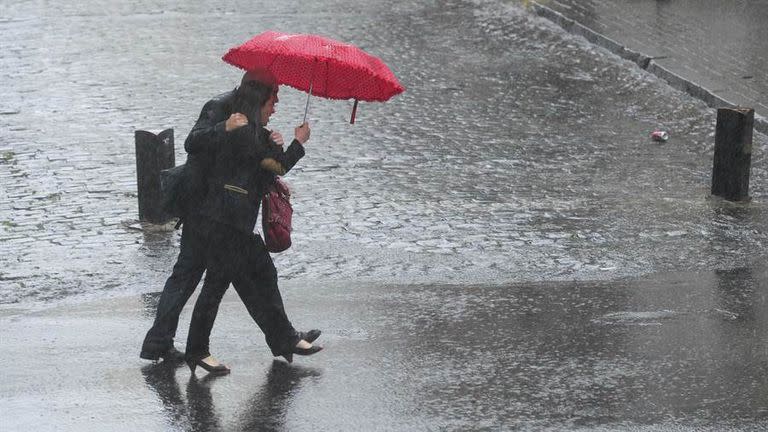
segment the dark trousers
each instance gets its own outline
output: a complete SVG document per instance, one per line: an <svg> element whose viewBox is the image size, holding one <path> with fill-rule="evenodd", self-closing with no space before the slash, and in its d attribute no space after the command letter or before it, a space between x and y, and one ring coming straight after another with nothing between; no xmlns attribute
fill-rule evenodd
<svg viewBox="0 0 768 432"><path fill-rule="evenodd" d="M197 218L190 218L183 224L179 256L171 274L164 286L157 308L156 315L153 325L147 333L142 346L142 352L150 355L163 353L173 345L173 340L175 336L181 311L198 284L206 267L206 259L207 249L204 238L196 227L198 222Z"/></svg>
<svg viewBox="0 0 768 432"><path fill-rule="evenodd" d="M196 360L209 356L209 339L221 300L231 281L251 317L264 333L266 341L273 355L278 356L288 352L299 340L298 334L287 317L277 282L277 272L263 241L259 235L243 233L225 225L210 221L210 229L207 234L208 251L206 263L208 270L205 282L194 308L187 341L186 355L188 359Z"/></svg>

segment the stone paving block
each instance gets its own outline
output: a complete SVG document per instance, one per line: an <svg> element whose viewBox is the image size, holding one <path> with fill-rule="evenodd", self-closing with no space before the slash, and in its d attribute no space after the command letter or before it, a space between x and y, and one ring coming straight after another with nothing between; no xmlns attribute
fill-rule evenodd
<svg viewBox="0 0 768 432"><path fill-rule="evenodd" d="M568 250L569 238L560 236L570 211L584 213L584 225L602 220L587 209L616 210L609 197L616 191L595 191L595 186L612 182L586 180L570 161L586 153L587 166L602 149L583 144L592 140L636 163L673 163L676 148L692 149L684 140L666 147L650 147L645 131L663 115L672 126L693 128L692 141L706 134L702 115L674 116L689 103L660 89L653 81L636 78L600 50L585 49L580 42L551 31L550 26L528 26L528 19L505 19L494 34L479 31L473 2L457 2L421 15L408 13L392 21L390 9L372 19L356 13L353 20L366 32L335 22L347 18L335 13L320 15L296 31L336 28L341 36L355 34L365 44L391 54L413 87L391 104L371 104L371 127L364 132L334 125L333 115L321 110L321 130L328 135L309 159L306 167L329 166L349 156L346 138L357 133L380 138L373 146L361 145L370 161L348 163L358 171L350 178L340 169L325 177L323 169L300 171L299 187L329 199L318 204L302 197L299 215L305 228L296 233L305 244L280 258L295 276L374 274L371 278L408 278L481 267L504 277L517 273L515 247L537 243L542 247L524 262L541 257L539 268L568 260L563 255L584 257L589 247L579 243ZM0 244L0 248L31 263L47 260L55 251L71 258L43 276L24 281L39 291L65 292L57 282L71 278L70 291L84 292L83 285L113 283L131 289L142 284L161 287L177 253L178 232L155 235L126 228L137 216L132 131L152 126L177 127L177 162L183 161L182 141L207 97L221 91L222 82L237 74L223 67L207 74L210 54L240 36L233 29L253 20L233 15L228 20L242 20L206 38L195 38L194 50L168 40L165 24L181 15L191 30L219 15L174 2L181 12L154 16L110 15L109 33L94 38L103 17L91 11L80 17L83 6L102 7L92 2L69 2L63 19L33 12L52 3L9 2L6 7L29 16L28 23L2 23L3 42L12 49L0 52L0 63L13 84L0 110L19 110L45 128L31 127L16 115L0 116L0 148L16 151L11 166L0 152L0 176L9 193L17 194L18 202L0 190L0 220L43 220L46 233L39 233L33 224L0 229L0 238L34 237L40 244ZM614 1L562 1L586 19L590 17L601 34L632 26L628 17L614 23L593 17ZM442 196L444 184L464 188L442 174L454 168L460 175L481 170L491 182ZM160 83L167 74L170 47L202 69L176 70L181 82ZM444 100L446 83L459 76L462 89L484 103L456 107L456 93ZM338 191L340 180L353 182L387 172L387 182L365 182L363 197ZM48 70L34 65L43 59L67 78L44 94L35 80L52 77ZM591 244L620 242L611 235L612 220L603 226L582 231ZM508 119L509 137L482 136L482 147L466 142L466 135L498 130L499 118ZM91 275L84 269L95 256L99 262L122 262L120 277L105 274L103 268ZM544 193L513 173L540 163ZM396 259L371 253L388 246L392 237L415 258ZM461 243L478 221L490 221L490 228L470 245ZM95 50L91 44L113 39L126 56ZM609 34L621 56L646 52ZM632 167L604 155L600 162L620 166L616 178L630 178ZM393 2L383 8L430 8L430 2ZM544 163L518 149L528 145L548 152ZM81 119L93 113L108 126L98 131ZM551 126L565 119L570 123L554 143ZM419 106L432 125L411 117L411 108ZM29 200L30 194L44 197L60 191L59 201ZM526 107L511 98L543 100L540 106ZM382 118L394 117L403 127L393 131ZM545 66L533 72L528 64L533 55ZM412 161L421 162L418 183L413 180ZM48 106L71 106L49 118ZM349 257L337 251L370 245ZM641 22L636 29L653 32L655 23ZM417 145L400 146L400 131ZM479 162L477 155L491 150L492 161ZM57 35L40 43L41 28ZM504 103L497 103L506 86L513 89ZM561 191L588 197L570 202ZM441 47L438 53L420 51L421 45ZM588 108L596 105L612 107L616 114ZM612 258L633 269L638 261ZM67 32L73 22L86 24L77 32ZM573 206L574 210L550 209L554 203ZM382 209L398 215L398 221L381 216ZM61 134L51 134L48 121L61 128ZM133 48L149 40L154 42L148 50ZM0 253L0 268L8 267L10 260ZM147 64L132 65L133 58L148 58ZM506 82L511 74L527 85ZM391 248L391 255L403 256L401 248ZM293 106L289 90L283 106ZM632 187L619 193L643 194ZM383 20L389 24L383 32L376 24ZM288 10L270 16L294 16ZM539 78L548 74L555 78L548 83ZM423 262L434 252L440 259ZM439 153L420 150L441 147ZM286 8L275 1L269 8ZM383 7L372 1L364 7ZM372 161L386 161L372 169ZM663 187L650 181L648 188ZM663 37L652 42L663 46Z"/></svg>
<svg viewBox="0 0 768 432"><path fill-rule="evenodd" d="M768 47L768 4L756 2L742 5L709 1L702 3L691 0L660 4L652 2L639 3L626 0L605 1L587 0L559 0L550 2L539 1L534 7L537 13L557 23L567 30L580 35L624 57L621 50L615 47L614 42L651 57L665 57L663 70L654 67L660 77L671 80L670 85L703 99L708 104L730 98L729 104L754 107L756 114L756 129L768 134L765 119L768 114L765 108L768 97L768 75L759 72L759 77L745 81L742 77L756 75L755 70L768 71L768 63L765 58ZM581 25L603 35L609 42L581 29ZM746 36L742 37L735 29L743 28Z"/></svg>

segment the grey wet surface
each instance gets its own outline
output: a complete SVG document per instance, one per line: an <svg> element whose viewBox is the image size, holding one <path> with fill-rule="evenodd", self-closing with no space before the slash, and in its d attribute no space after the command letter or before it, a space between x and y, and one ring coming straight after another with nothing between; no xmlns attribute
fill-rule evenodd
<svg viewBox="0 0 768 432"><path fill-rule="evenodd" d="M305 3L127 1L122 3L21 1L4 4L0 17L2 91L0 109L0 338L10 361L1 370L0 413L9 430L503 430L527 429L686 430L760 430L766 427L765 265L768 243L766 136L754 135L750 204L730 204L708 197L714 138L714 112L635 67L512 5L494 1ZM290 316L298 328L321 327L326 351L289 367L273 364L260 335L235 298L227 297L213 335L214 352L234 368L231 377L190 382L188 371L148 367L137 358L140 342L153 317L152 294L161 289L178 251L178 233L136 230L134 130L176 128L177 163L184 161L182 142L205 100L234 86L241 74L218 59L229 48L266 29L320 33L360 45L386 61L408 90L387 104L361 104L356 126L347 125L351 103L313 99L310 117L314 129L307 156L287 179L294 187L294 248L275 258ZM305 94L284 88L273 127L288 135L301 117ZM670 131L671 140L659 145L647 136L657 127ZM185 339L189 310L182 316L178 341Z"/></svg>
<svg viewBox="0 0 768 432"><path fill-rule="evenodd" d="M193 379L188 369L144 362L136 358L136 350L155 310L151 297L102 301L1 318L3 344L13 361L4 363L2 391L4 426L11 430L360 431L570 430L677 431L765 430L768 425L767 269L763 268L699 273L677 273L624 281L518 284L496 286L456 285L320 284L312 287L283 284L288 311L296 325L322 327L324 351L308 358L295 358L293 365L272 359L260 333L235 295L227 294L212 336L212 350L233 369L230 375L213 379L200 370ZM181 319L186 322L191 312L188 307Z"/></svg>
<svg viewBox="0 0 768 432"><path fill-rule="evenodd" d="M768 78L764 72L768 69L768 7L764 0L739 0L729 1L707 0L645 1L623 0L555 0L541 3L634 50L654 58L657 63L681 76L706 88L734 104L754 108L757 115L768 116Z"/></svg>
<svg viewBox="0 0 768 432"><path fill-rule="evenodd" d="M1 29L8 48L1 57L4 79L0 171L4 186L0 200L1 293L4 303L34 303L159 290L175 258L178 235L143 233L129 228L137 214L133 131L176 128L178 164L184 160L182 142L205 100L234 86L241 74L218 59L227 48L268 27L321 33L358 44L387 60L408 91L386 104L362 104L356 126L347 123L351 103L312 100L313 137L307 156L287 179L294 186L296 213L295 249L276 257L282 278L296 280L324 279L369 281L490 283L541 280L598 280L666 271L745 266L766 255L767 225L765 136L755 135L750 205L732 206L708 199L713 147L714 112L635 67L509 4L482 2L363 2L350 7L328 1L310 6L250 4L244 14L245 3L227 3L217 7L159 2L129 2L107 7L94 3L12 3L5 11ZM300 116L305 94L284 88L274 127L288 135ZM658 127L669 131L672 138L665 145L652 142L647 135Z"/></svg>

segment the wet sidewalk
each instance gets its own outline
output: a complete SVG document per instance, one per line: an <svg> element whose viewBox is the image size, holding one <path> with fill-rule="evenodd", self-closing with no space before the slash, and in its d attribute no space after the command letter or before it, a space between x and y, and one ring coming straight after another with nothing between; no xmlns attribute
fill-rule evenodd
<svg viewBox="0 0 768 432"><path fill-rule="evenodd" d="M768 306L765 268L698 273L674 273L647 278L600 282L539 283L492 286L352 284L284 285L288 313L298 328L321 327L324 352L289 363L272 359L260 333L231 289L222 305L212 337L212 351L232 368L231 375L214 378L199 370L193 379L188 369L143 361L137 357L142 335L151 324L155 298L148 295L58 307L42 312L3 313L0 325L5 357L0 409L3 431L296 431L669 431L763 430L768 424L768 403L764 395L768 384ZM178 339L184 341L191 305L182 315Z"/></svg>
<svg viewBox="0 0 768 432"><path fill-rule="evenodd" d="M756 116L755 129L768 134L768 24L768 2L757 0L722 1L716 0L657 0L641 1L619 0L540 0L534 4L538 13L553 20L568 30L637 61L649 71L668 81L675 87L703 100L713 107L731 104L754 108ZM595 33L580 28L578 24Z"/></svg>
<svg viewBox="0 0 768 432"><path fill-rule="evenodd" d="M209 431L454 431L561 430L682 431L761 430L768 423L766 261L768 250L768 136L755 133L749 203L733 204L710 198L715 111L646 72L520 7L493 0L431 2L407 1L248 2L248 14L237 1L206 8L186 2L129 0L106 9L101 1L10 2L0 18L0 34L10 49L0 51L4 82L0 107L0 339L8 359L0 370L0 431L180 430ZM291 364L273 363L260 334L233 293L226 297L212 337L214 353L234 369L228 377L191 379L189 370L150 365L138 358L139 344L153 317L156 298L178 254L179 233L145 230L137 221L134 131L176 128L177 163L184 161L183 141L205 101L238 83L242 73L220 62L221 53L266 27L324 34L357 44L384 58L409 90L386 104L362 104L354 127L349 124L350 103L312 99L313 140L306 157L288 178L294 189L294 246L274 257L289 315L297 328L321 327L324 352ZM302 114L307 95L284 87L274 128L288 134ZM183 349L192 302L181 316L177 345ZM667 143L652 142L648 133L659 127L672 133Z"/></svg>

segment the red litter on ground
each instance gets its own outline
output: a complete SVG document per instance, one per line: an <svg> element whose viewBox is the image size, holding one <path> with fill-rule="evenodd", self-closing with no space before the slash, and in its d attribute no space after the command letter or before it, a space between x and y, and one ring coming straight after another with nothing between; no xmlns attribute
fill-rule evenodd
<svg viewBox="0 0 768 432"><path fill-rule="evenodd" d="M654 141L664 142L668 140L669 136L668 132L660 130L656 130L651 133L650 136Z"/></svg>

